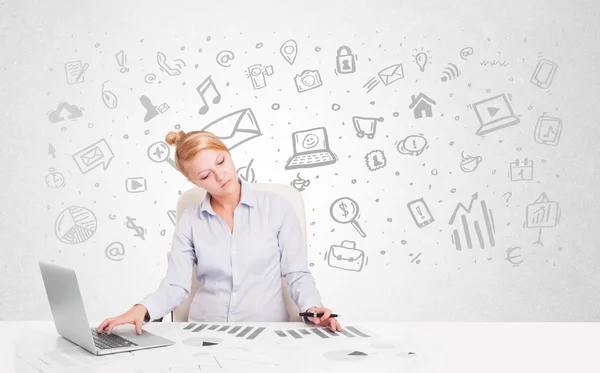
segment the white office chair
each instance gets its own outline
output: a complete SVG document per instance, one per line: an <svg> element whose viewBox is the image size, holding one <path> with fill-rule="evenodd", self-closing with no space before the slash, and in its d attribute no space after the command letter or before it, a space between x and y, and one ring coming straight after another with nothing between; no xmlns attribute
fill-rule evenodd
<svg viewBox="0 0 600 373"><path fill-rule="evenodd" d="M282 195L290 202L298 216L301 226L306 249L306 220L303 199L300 192L291 186L283 184L269 183L248 183L247 185L256 190L260 190L272 192ZM196 277L196 265L194 265L191 275L191 287L189 296L177 307L171 313L171 320L175 322L188 322L189 309L196 292L200 288L200 283ZM178 222L182 213L187 208L199 204L204 200L206 193L204 189L197 187L188 190L181 195L178 201L176 213ZM302 318L298 316L299 309L289 294L288 287L285 277L282 276L283 293L287 310L291 321L301 322Z"/></svg>

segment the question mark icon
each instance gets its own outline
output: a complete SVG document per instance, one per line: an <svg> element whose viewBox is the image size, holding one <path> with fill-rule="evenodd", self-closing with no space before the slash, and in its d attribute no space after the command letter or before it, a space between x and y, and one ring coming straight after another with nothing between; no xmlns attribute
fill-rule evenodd
<svg viewBox="0 0 600 373"><path fill-rule="evenodd" d="M512 194L511 192L506 192L508 193L503 194L503 197L507 195L509 196L507 197L505 203L506 201L506 205L508 208L508 204L510 197L511 199Z"/></svg>

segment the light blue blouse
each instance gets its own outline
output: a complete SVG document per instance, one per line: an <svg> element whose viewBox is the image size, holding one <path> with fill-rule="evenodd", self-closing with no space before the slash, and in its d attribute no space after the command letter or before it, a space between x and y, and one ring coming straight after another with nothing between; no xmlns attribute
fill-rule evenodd
<svg viewBox="0 0 600 373"><path fill-rule="evenodd" d="M197 264L196 275L201 284L191 304L188 321L273 321L288 321L289 316L285 306L281 277L285 276L291 297L302 312L311 307L322 307L321 298L312 275L309 271L304 239L298 218L291 204L286 198L274 193L255 190L238 178L241 188L240 204L234 210L233 234L222 218L214 212L210 203L211 196L208 192L203 202L184 211L176 225L171 249L168 255L168 269L156 292L148 295L139 303L146 307L151 320L159 319L170 312L187 298L190 292L193 264Z"/></svg>

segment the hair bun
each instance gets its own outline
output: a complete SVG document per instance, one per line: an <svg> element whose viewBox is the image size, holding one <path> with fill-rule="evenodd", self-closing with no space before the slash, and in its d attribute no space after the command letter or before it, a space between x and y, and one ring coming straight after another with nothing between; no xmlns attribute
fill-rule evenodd
<svg viewBox="0 0 600 373"><path fill-rule="evenodd" d="M169 145L176 145L185 138L186 135L185 132L181 130L177 132L171 131L166 135L165 140Z"/></svg>

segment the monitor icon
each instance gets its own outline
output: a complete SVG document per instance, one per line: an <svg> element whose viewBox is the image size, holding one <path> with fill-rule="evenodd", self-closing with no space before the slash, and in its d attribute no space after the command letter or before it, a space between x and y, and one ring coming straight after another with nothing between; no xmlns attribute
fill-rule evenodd
<svg viewBox="0 0 600 373"><path fill-rule="evenodd" d="M288 160L284 169L306 168L315 167L333 164L337 162L337 158L329 148L327 133L325 127L312 128L314 129L298 131L292 134L294 154Z"/></svg>
<svg viewBox="0 0 600 373"><path fill-rule="evenodd" d="M510 105L508 98L505 93L477 102L472 105L474 109L480 124L480 126L476 132L477 135L482 135L510 126L520 123L520 119L515 115Z"/></svg>

